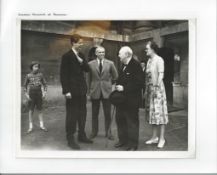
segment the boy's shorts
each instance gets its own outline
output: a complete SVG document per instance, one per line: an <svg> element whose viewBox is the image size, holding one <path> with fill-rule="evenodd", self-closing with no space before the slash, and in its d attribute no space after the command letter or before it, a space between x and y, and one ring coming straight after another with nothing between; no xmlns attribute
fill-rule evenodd
<svg viewBox="0 0 217 175"><path fill-rule="evenodd" d="M38 110L42 110L42 93L41 88L39 89L30 89L29 92L30 99L29 102L29 110L32 110L33 111L36 106L37 111Z"/></svg>

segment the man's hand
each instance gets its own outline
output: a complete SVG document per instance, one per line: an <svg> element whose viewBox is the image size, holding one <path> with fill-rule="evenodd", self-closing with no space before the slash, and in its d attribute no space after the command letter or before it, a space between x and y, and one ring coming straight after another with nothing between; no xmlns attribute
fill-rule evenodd
<svg viewBox="0 0 217 175"><path fill-rule="evenodd" d="M83 59L77 55L77 59L80 64L84 63L83 62Z"/></svg>
<svg viewBox="0 0 217 175"><path fill-rule="evenodd" d="M124 89L124 87L122 85L118 85L114 88L118 91L123 91Z"/></svg>
<svg viewBox="0 0 217 175"><path fill-rule="evenodd" d="M42 98L45 99L47 93L44 91L42 94Z"/></svg>
<svg viewBox="0 0 217 175"><path fill-rule="evenodd" d="M65 98L67 99L71 99L71 93L69 92L65 94Z"/></svg>
<svg viewBox="0 0 217 175"><path fill-rule="evenodd" d="M90 95L88 95L86 96L88 101L92 100L91 99Z"/></svg>

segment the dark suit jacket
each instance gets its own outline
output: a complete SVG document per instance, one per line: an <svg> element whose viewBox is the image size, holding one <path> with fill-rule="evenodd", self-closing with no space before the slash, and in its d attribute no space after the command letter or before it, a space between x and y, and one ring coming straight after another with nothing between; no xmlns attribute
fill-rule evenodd
<svg viewBox="0 0 217 175"><path fill-rule="evenodd" d="M84 76L84 72L88 72L89 71L89 67L86 60L85 60L83 55L79 54L80 57L83 58L83 63L81 64L79 63L75 54L72 50L70 50L62 56L62 58L60 70L60 78L62 86L62 93L65 94L69 92L70 92L72 96L74 96L85 95L87 92L87 86L86 81Z"/></svg>
<svg viewBox="0 0 217 175"><path fill-rule="evenodd" d="M123 91L127 99L125 103L126 107L133 108L138 108L141 98L141 89L143 88L144 84L144 78L142 69L139 62L132 58L123 72L123 69L121 69L119 73L119 77L117 81L117 85L121 85L124 87L124 91Z"/></svg>

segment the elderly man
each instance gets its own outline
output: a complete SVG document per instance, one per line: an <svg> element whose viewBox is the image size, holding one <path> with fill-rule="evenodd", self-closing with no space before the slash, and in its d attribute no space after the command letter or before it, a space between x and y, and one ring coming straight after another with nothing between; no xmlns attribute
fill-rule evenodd
<svg viewBox="0 0 217 175"><path fill-rule="evenodd" d="M92 102L92 133L90 137L93 138L97 136L98 130L98 116L99 112L100 102L102 102L105 119L105 136L109 139L113 139L113 137L111 133L111 130L109 130L111 122L111 105L109 99L108 99L110 94L112 90L112 82L117 79L118 75L118 74L113 62L105 58L105 49L100 46L96 48L96 54L97 58L96 59L89 62L90 71L89 76L90 97Z"/></svg>
<svg viewBox="0 0 217 175"><path fill-rule="evenodd" d="M116 113L116 120L118 131L118 135L119 141L115 146L116 148L124 146L127 146L125 150L137 150L138 146L139 128L139 123L138 112L141 96L141 90L144 84L143 72L139 62L134 59L133 56L133 52L131 48L127 46L125 46L120 49L119 54L120 60L122 64L123 62L123 68L120 70L119 77L116 84L116 90L118 91L122 91L126 97L126 101L121 105L117 106Z"/></svg>

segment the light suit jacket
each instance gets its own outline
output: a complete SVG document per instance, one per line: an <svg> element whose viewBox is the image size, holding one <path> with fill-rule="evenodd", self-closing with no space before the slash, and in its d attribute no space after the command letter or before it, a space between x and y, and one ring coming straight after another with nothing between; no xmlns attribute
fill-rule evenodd
<svg viewBox="0 0 217 175"><path fill-rule="evenodd" d="M99 69L99 65L97 61L97 59L93 60L88 63L90 68L89 77L89 90L91 99L99 99L102 92L103 98L108 99L109 96L112 91L112 81L117 79L118 78L118 74L114 64L113 62L107 59L104 59L102 68L102 72L100 73Z"/></svg>

